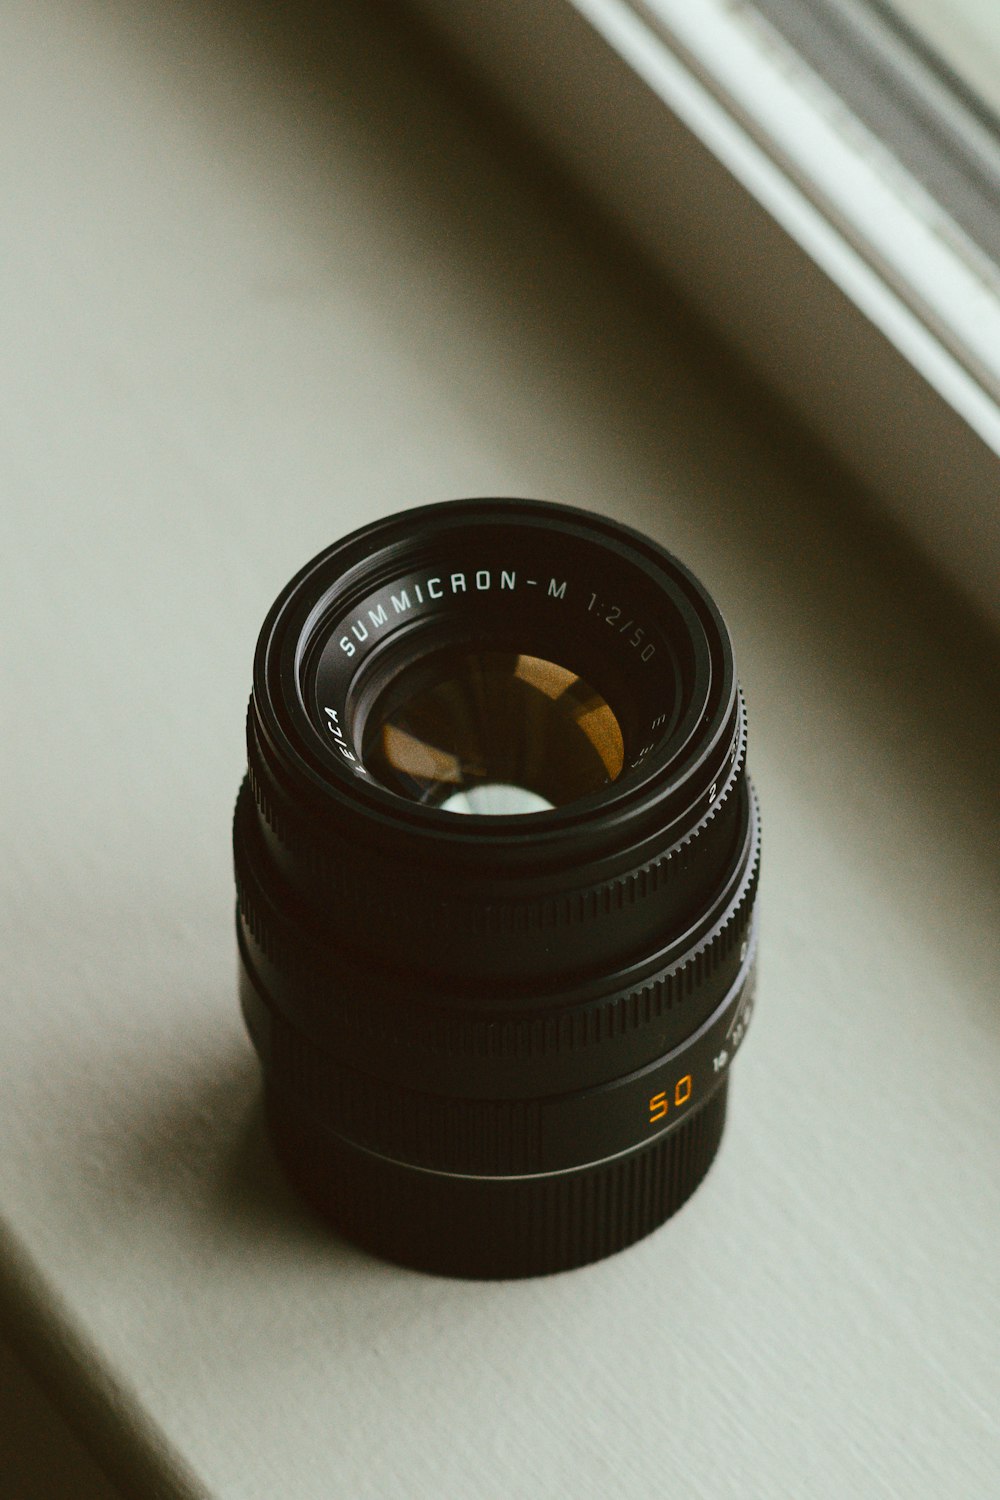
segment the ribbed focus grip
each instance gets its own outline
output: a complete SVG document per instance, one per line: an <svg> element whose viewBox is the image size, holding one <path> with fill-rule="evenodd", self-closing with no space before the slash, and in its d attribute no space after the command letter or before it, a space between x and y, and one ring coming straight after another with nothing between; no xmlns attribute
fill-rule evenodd
<svg viewBox="0 0 1000 1500"><path fill-rule="evenodd" d="M759 867L758 814L751 786L743 782L740 800L751 799L744 840L720 897L683 939L620 982L600 972L553 1003L552 993L529 989L496 997L484 986L449 991L440 981L427 983L413 967L401 975L373 956L358 964L309 912L282 904L266 876L266 849L260 839L247 786L241 790L233 823L241 953L257 989L268 995L268 1010L276 1032L297 1038L310 1072L321 1075L326 1056L419 1088L439 1087L446 1093L505 1093L512 1078L516 1092L581 1088L618 1076L663 1053L696 1027L731 984L743 960L754 910Z"/></svg>
<svg viewBox="0 0 1000 1500"><path fill-rule="evenodd" d="M711 1013L680 1042L637 1069L590 1087L576 1086L562 1092L500 1093L485 1097L471 1096L458 1069L450 1090L413 1087L413 1083L365 1071L310 1044L269 1008L245 970L242 987L243 1009L272 1089L289 1099L320 1128L405 1165L461 1174L504 1176L558 1171L591 1164L628 1148L641 1138L681 1124L713 1092L726 1068L737 1027L742 1038L752 1014L757 946L752 936L734 982Z"/></svg>

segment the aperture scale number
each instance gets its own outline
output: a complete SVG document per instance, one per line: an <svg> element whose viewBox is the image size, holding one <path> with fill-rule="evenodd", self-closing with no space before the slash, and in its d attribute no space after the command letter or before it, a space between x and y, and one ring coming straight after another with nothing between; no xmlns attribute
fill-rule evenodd
<svg viewBox="0 0 1000 1500"><path fill-rule="evenodd" d="M644 644L645 632L641 626L637 626L633 618L628 618L624 623L620 623L625 612L620 606L606 603L599 600L596 593L591 593L587 608L621 636L626 636L628 644L639 651L640 659L644 662L651 660L655 653L655 646L651 641Z"/></svg>

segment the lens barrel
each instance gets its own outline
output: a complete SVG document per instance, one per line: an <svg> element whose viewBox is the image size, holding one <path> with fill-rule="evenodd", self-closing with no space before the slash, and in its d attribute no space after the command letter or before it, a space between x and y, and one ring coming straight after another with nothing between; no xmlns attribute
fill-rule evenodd
<svg viewBox="0 0 1000 1500"><path fill-rule="evenodd" d="M707 592L681 563L640 534L596 515L535 501L480 499L423 507L370 525L320 554L281 592L260 633L247 723L248 769L233 819L241 1005L263 1068L270 1133L292 1182L341 1232L379 1254L429 1271L473 1277L525 1276L577 1266L622 1248L658 1226L690 1196L711 1164L723 1133L729 1069L753 1009L760 820L746 769L746 723L727 630Z"/></svg>

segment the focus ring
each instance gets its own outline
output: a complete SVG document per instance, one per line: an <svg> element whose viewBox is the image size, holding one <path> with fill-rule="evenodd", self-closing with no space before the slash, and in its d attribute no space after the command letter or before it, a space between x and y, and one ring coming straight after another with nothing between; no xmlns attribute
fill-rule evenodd
<svg viewBox="0 0 1000 1500"><path fill-rule="evenodd" d="M360 1043L380 1049L432 1052L448 1058L531 1059L619 1046L629 1035L657 1027L665 1016L693 996L703 994L723 966L728 967L745 940L754 906L759 872L759 838L756 802L751 789L751 822L748 857L738 892L703 938L661 970L644 975L641 981L553 1011L550 997L526 998L522 1004L481 1013L482 1002L457 1001L419 1004L411 977L405 985L392 975L380 980L371 962L356 970L342 955L278 909L259 876L250 849L254 838L253 813L246 789L240 795L234 820L234 846L239 917L248 960L264 988L298 1016L298 1024L339 1050Z"/></svg>
<svg viewBox="0 0 1000 1500"><path fill-rule="evenodd" d="M445 1172L480 1175L538 1174L575 1169L632 1148L638 1141L678 1129L715 1089L746 1032L753 1006L756 946L752 943L737 978L713 1012L682 1041L640 1068L590 1088L573 1088L545 1095L476 1097L426 1089L413 1081L370 1074L342 1057L321 1054L275 1013L246 976L241 995L247 1026L264 1063L266 1079L323 1130L329 1130L357 1145L410 1166Z"/></svg>

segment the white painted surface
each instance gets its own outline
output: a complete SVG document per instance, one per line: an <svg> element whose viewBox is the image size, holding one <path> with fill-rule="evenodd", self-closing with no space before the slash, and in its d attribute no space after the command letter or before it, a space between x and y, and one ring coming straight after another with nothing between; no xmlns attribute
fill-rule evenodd
<svg viewBox="0 0 1000 1500"><path fill-rule="evenodd" d="M403 1496L485 1500L617 1496L976 1497L1000 1487L996 1128L1000 1019L997 997L996 663L988 645L865 521L863 510L632 268L618 265L546 181L504 169L393 25L345 7L290 7L270 22L250 3L219 8L19 0L0 17L0 166L4 182L0 481L3 499L3 994L0 1105L0 1296L45 1375L106 1417L91 1434L135 1494L144 1462L171 1492L237 1499ZM496 492L538 494L604 509L648 530L690 562L718 595L738 644L764 816L763 959L757 1019L735 1076L729 1132L708 1181L674 1223L617 1259L565 1276L513 1284L456 1284L383 1266L328 1236L286 1191L263 1139L253 1058L236 1010L228 837L253 643L267 605L297 565L353 524L433 497Z"/></svg>
<svg viewBox="0 0 1000 1500"><path fill-rule="evenodd" d="M994 0L891 0L892 5L901 17L917 30L946 63L995 112L1000 110L1000 14Z"/></svg>
<svg viewBox="0 0 1000 1500"><path fill-rule="evenodd" d="M1000 277L994 265L903 166L746 0L647 0L649 15L626 0L571 0L672 113L676 114L948 405L996 455L1000 454ZM946 507L922 476L918 487L894 496L894 519L975 602L994 627L1000 624L1000 515L993 492L968 509L953 491ZM854 433L836 447L854 473ZM881 416L886 394L876 389L871 405ZM651 180L648 191L655 202L662 188ZM822 431L827 442L835 430L836 419ZM777 384L786 395L791 381Z"/></svg>

